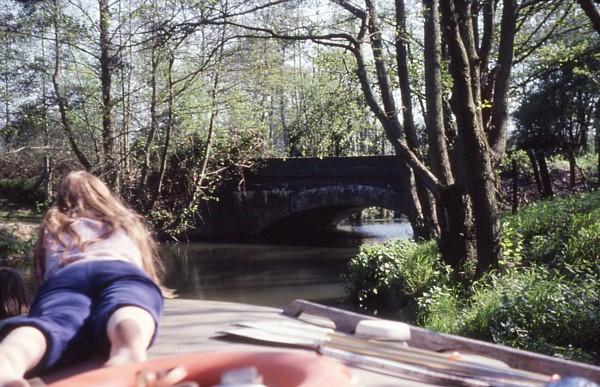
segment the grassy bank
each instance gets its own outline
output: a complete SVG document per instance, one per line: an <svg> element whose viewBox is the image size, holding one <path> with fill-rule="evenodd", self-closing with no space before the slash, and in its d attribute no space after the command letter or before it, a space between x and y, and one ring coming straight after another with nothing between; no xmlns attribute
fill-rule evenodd
<svg viewBox="0 0 600 387"><path fill-rule="evenodd" d="M364 246L356 257L351 260L347 277L348 296L365 311L405 319L434 330L462 335L575 360L600 364L600 221L600 192L593 192L534 204L502 219L502 243L505 257L498 268L477 281L467 285L453 280L449 269L440 261L435 242L392 241L378 246Z"/></svg>

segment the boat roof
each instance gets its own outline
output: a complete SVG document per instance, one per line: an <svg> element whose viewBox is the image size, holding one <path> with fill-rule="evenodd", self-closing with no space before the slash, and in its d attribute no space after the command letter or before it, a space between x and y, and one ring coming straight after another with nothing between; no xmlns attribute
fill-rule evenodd
<svg viewBox="0 0 600 387"><path fill-rule="evenodd" d="M237 340L226 339L218 333L231 325L241 321L278 320L289 321L290 317L281 314L281 309L247 304L215 301L180 299L170 299L165 301L165 311L160 324L158 335L154 344L148 354L150 359L162 357L181 355L196 352L231 351L273 351L273 350L310 352L310 350L295 348L265 345ZM380 371L348 365L354 377L358 378L360 386L383 386L398 385L419 387L432 385L413 380L403 378ZM90 360L29 381L33 386L42 386L65 377L96 368L101 365L99 360Z"/></svg>

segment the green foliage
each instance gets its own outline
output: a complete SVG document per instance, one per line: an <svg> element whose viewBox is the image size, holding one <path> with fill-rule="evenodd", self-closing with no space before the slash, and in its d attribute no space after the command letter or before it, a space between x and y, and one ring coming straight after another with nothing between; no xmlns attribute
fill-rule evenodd
<svg viewBox="0 0 600 387"><path fill-rule="evenodd" d="M419 323L432 330L461 335L552 355L558 355L571 359L596 363L600 362L600 353L596 352L600 345L600 295L596 282L598 277L589 277L576 280L570 280L555 272L539 267L511 269L500 275L489 275L473 285L471 296L466 298L460 297L460 293L448 287L435 287L419 299Z"/></svg>
<svg viewBox="0 0 600 387"><path fill-rule="evenodd" d="M473 284L471 296L461 300L461 312L457 323L459 327L456 332L471 337L488 341L492 341L492 337L489 331L490 322L496 310L502 305L503 299L503 295L501 291L492 291L490 284L495 282L497 278L490 273L486 277Z"/></svg>
<svg viewBox="0 0 600 387"><path fill-rule="evenodd" d="M419 324L433 330L461 335L571 359L600 364L600 266L600 192L592 192L534 204L502 219L502 240L503 258L496 270L489 272L468 287L450 278L439 261L436 246L430 242L419 244L409 241L389 242L381 246L365 246L349 265L349 290L366 310L381 310L381 305L391 308L409 308L409 311L385 310L390 315L414 317Z"/></svg>
<svg viewBox="0 0 600 387"><path fill-rule="evenodd" d="M589 171L593 173L594 169L597 168L598 154L590 150L585 153L576 155L575 160L578 167L585 171ZM549 160L549 167L551 168L566 170L569 168L569 161L563 155L557 155ZM593 144L588 143L588 147L591 147Z"/></svg>
<svg viewBox="0 0 600 387"><path fill-rule="evenodd" d="M10 231L5 229L0 229L0 265L13 265L24 258L31 252L37 238L33 237L25 240L17 237Z"/></svg>
<svg viewBox="0 0 600 387"><path fill-rule="evenodd" d="M446 285L439 286L435 285L418 299L417 321L420 325L436 331L454 334L460 333L461 310L461 301L458 292Z"/></svg>
<svg viewBox="0 0 600 387"><path fill-rule="evenodd" d="M47 200L40 200L35 202L32 212L33 214L40 215L44 214L49 207L50 207L52 203L52 199L50 198Z"/></svg>
<svg viewBox="0 0 600 387"><path fill-rule="evenodd" d="M574 219L573 236L566 242L565 259L566 262L574 265L591 269L599 273L600 265L600 208L589 213L580 215Z"/></svg>
<svg viewBox="0 0 600 387"><path fill-rule="evenodd" d="M534 263L544 263L557 267L580 260L592 261L599 259L598 250L593 247L598 237L594 230L598 230L600 222L599 212L600 206L600 191L578 195L573 195L551 201L538 202L521 210L516 214L505 217L504 227L510 234L512 230L517 230L523 242L522 256L524 261ZM577 253L578 249L583 249L581 255Z"/></svg>
<svg viewBox="0 0 600 387"><path fill-rule="evenodd" d="M578 153L587 151L588 141L587 137L598 114L598 101L600 101L600 89L594 75L600 68L600 61L593 55L586 55L580 58L570 58L556 68L549 69L526 93L520 105L514 113L517 129L513 134L520 149L530 149L543 150L548 154L553 154L574 152Z"/></svg>
<svg viewBox="0 0 600 387"><path fill-rule="evenodd" d="M209 157L206 161L206 169L203 170L207 148L207 142L202 133L197 132L176 140L175 149L168 159L160 198L148 212L147 217L154 226L164 234L177 238L203 221L198 217L203 205L216 199L216 192L226 184L233 185L228 189L235 190L241 179L241 166L250 167L253 163L252 158L263 145L261 141L252 128L242 128L234 133L219 132L214 135L209 152ZM159 177L158 166L153 166L149 176L149 182L156 181Z"/></svg>
<svg viewBox="0 0 600 387"><path fill-rule="evenodd" d="M502 250L502 258L499 263L500 268L506 270L522 265L522 255L524 247L524 240L521 232L517 229L513 223L507 221L503 221L502 224L500 245Z"/></svg>
<svg viewBox="0 0 600 387"><path fill-rule="evenodd" d="M500 167L500 173L503 174L512 173L513 164L512 166L513 161L517 163L517 168L521 171L528 173L532 173L531 166L528 155L525 150L519 149L515 149L506 153L504 158L502 159Z"/></svg>
<svg viewBox="0 0 600 387"><path fill-rule="evenodd" d="M434 242L416 243L409 240L391 240L382 245L366 245L361 247L359 254L350 261L346 277L349 295L351 299L357 301L360 308L377 313L389 314L402 308L415 308L417 299L425 292L429 291L434 284L441 285L448 282L450 269L442 264Z"/></svg>
<svg viewBox="0 0 600 387"><path fill-rule="evenodd" d="M594 281L579 281L569 280L554 272L538 267L532 267L520 270L513 270L502 276L496 277L474 294L472 303L466 314L463 331L510 346L554 354L554 348L566 348L571 345L595 355L594 351L598 348L600 334L599 293Z"/></svg>
<svg viewBox="0 0 600 387"><path fill-rule="evenodd" d="M585 153L576 157L576 162L579 167L586 171L589 171L594 169L597 168L598 164L598 154L591 151L589 151Z"/></svg>

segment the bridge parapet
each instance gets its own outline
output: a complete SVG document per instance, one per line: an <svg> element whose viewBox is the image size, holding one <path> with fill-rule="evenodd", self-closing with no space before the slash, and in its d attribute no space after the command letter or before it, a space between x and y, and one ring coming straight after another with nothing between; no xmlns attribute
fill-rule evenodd
<svg viewBox="0 0 600 387"><path fill-rule="evenodd" d="M263 160L256 169L247 171L245 178L245 190L267 190L279 188L293 190L301 189L308 186L325 186L354 184L359 185L374 185L382 187L398 185L402 174L401 170L398 166L398 159L394 156L367 156L363 157L299 158L289 158L285 159L277 158Z"/></svg>
<svg viewBox="0 0 600 387"><path fill-rule="evenodd" d="M266 231L314 228L333 228L340 220L361 209L371 207L381 207L405 213L406 189L401 186L401 170L398 166L398 158L391 156L374 156L368 157L306 158L272 159L263 160L255 170L245 172L245 179L242 191L222 192L218 207L211 210L209 216L205 216L207 226L225 233L248 235L255 235Z"/></svg>

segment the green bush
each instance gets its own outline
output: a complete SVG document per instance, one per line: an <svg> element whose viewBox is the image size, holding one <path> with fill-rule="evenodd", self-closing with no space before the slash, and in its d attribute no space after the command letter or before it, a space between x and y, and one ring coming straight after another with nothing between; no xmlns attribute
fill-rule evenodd
<svg viewBox="0 0 600 387"><path fill-rule="evenodd" d="M525 242L522 235L515 226L515 224L504 220L501 224L501 242L502 258L499 263L500 268L504 270L508 270L522 265L524 245Z"/></svg>
<svg viewBox="0 0 600 387"><path fill-rule="evenodd" d="M592 269L593 271L600 272L600 208L587 214L583 214L576 218L574 222L573 233L572 237L566 242L565 263L575 265L581 268Z"/></svg>
<svg viewBox="0 0 600 387"><path fill-rule="evenodd" d="M16 237L10 232L0 228L0 265L11 265L22 259L31 252L37 238L32 238L29 240L22 240Z"/></svg>
<svg viewBox="0 0 600 387"><path fill-rule="evenodd" d="M461 335L520 348L581 361L600 363L600 297L596 278L584 278L580 280L569 280L555 272L539 267L529 267L518 269L511 269L501 275L489 275L473 285L472 294L469 298L461 298L460 293L447 287L435 287L419 299L419 324L432 330Z"/></svg>
<svg viewBox="0 0 600 387"><path fill-rule="evenodd" d="M590 151L583 154L576 155L576 163L579 168L585 171L590 171L595 169L597 164L597 153ZM570 166L567 158L563 155L556 155L549 159L549 167L557 169L568 170Z"/></svg>
<svg viewBox="0 0 600 387"><path fill-rule="evenodd" d="M389 314L406 308L415 309L417 298L427 291L435 284L442 284L448 282L449 274L449 268L440 262L435 242L418 243L408 240L393 240L380 245L363 245L357 255L350 260L346 277L347 289L350 299L356 302L361 309L375 313Z"/></svg>
<svg viewBox="0 0 600 387"><path fill-rule="evenodd" d="M589 193L571 196L550 201L542 201L523 209L514 215L504 217L504 229L515 230L519 233L523 243L523 249L521 254L525 263L543 263L554 267L561 266L566 260L570 261L577 260L573 253L577 243L572 241L582 228L598 229L593 225L600 221L600 192ZM598 254L590 256L586 259L593 260L598 258ZM582 234L581 238L589 240L594 236L586 237ZM572 247L568 246L575 243Z"/></svg>
<svg viewBox="0 0 600 387"><path fill-rule="evenodd" d="M462 309L461 300L457 291L445 285L443 286L433 286L428 292L424 292L422 296L418 299L417 320L418 324L432 330L446 333L457 334L461 333L461 327L460 323L462 316Z"/></svg>
<svg viewBox="0 0 600 387"><path fill-rule="evenodd" d="M517 164L519 171L531 174L532 172L531 164L528 156L525 150L517 149L507 152L506 156L501 160L500 169L500 173L505 174L512 173L513 161Z"/></svg>
<svg viewBox="0 0 600 387"><path fill-rule="evenodd" d="M600 346L600 298L595 281L572 281L556 273L537 267L532 267L502 276L491 282L489 287L482 291L502 296L497 308L490 307L487 314L490 336L492 341L515 347L538 351L553 355L564 352L569 346L581 349L591 357L598 356L595 352ZM472 321L466 320L465 332L469 329Z"/></svg>
<svg viewBox="0 0 600 387"><path fill-rule="evenodd" d="M408 316L429 329L466 336L571 359L600 364L600 223L600 191L537 203L502 219L501 244L504 256L497 269L489 272L471 285L458 283L450 277L448 268L441 264L437 248L433 242L419 243L408 241L389 242L384 245L362 247L359 255L350 262L348 278L350 291L364 310L381 311L382 305L387 307L386 314L407 317L397 309L408 308Z"/></svg>

